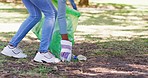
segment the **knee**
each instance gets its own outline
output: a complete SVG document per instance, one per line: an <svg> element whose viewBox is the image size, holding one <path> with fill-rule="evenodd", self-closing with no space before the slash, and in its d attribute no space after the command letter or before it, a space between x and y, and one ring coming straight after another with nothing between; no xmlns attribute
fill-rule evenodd
<svg viewBox="0 0 148 78"><path fill-rule="evenodd" d="M45 13L44 11L45 18L48 18L46 19L51 18L56 18L57 14L55 11L50 11L52 12L47 12Z"/></svg>
<svg viewBox="0 0 148 78"><path fill-rule="evenodd" d="M57 17L59 19L61 19L66 18L65 14L61 14L59 13Z"/></svg>
<svg viewBox="0 0 148 78"><path fill-rule="evenodd" d="M39 21L41 19L42 15L40 14L38 15L30 15L29 17L37 21Z"/></svg>

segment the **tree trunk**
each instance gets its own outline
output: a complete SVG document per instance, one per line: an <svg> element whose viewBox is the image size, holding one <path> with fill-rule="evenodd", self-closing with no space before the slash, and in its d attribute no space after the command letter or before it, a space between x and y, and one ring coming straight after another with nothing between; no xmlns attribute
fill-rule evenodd
<svg viewBox="0 0 148 78"><path fill-rule="evenodd" d="M85 7L89 6L89 0L80 0L78 5L81 7Z"/></svg>

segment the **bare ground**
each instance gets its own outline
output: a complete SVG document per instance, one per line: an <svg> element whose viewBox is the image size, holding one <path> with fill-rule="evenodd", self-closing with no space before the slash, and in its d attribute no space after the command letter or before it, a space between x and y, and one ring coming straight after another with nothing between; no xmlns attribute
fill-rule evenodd
<svg viewBox="0 0 148 78"><path fill-rule="evenodd" d="M85 55L87 57L87 61L83 61L67 63L51 64L39 64L32 61L33 55L34 57L35 52L32 52L32 55L27 58L27 61L21 61L18 59L7 57L3 58L7 61L2 62L3 64L4 65L0 67L0 78L42 78L42 76L38 74L34 75L24 74L20 74L20 72L27 72L34 69L39 67L41 65L47 67L51 67L52 69L51 71L47 72L46 77L49 78L148 78L148 55L138 54L130 54L133 53L134 53L132 49L129 49L129 51L127 47L123 48L123 47L121 48L126 49L128 50L124 50L132 53L130 53L122 55L115 55L109 54L109 53L105 55L101 54L101 55L94 54L94 50L102 49L103 45L103 43L90 43L83 41L77 41L73 47L74 52L76 55L81 54ZM39 43L34 42L28 43L23 41L20 45L21 47L28 48L33 46L34 45L30 46L30 44L38 45ZM114 47L107 48L103 47L109 52L113 52L114 49L118 49ZM29 49L31 50L26 50L29 51L36 51L33 49ZM26 47L23 46L28 46Z"/></svg>

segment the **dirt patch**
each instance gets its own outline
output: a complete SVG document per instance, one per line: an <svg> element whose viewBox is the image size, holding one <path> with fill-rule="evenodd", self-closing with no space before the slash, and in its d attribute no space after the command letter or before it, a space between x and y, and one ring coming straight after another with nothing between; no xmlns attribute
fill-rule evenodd
<svg viewBox="0 0 148 78"><path fill-rule="evenodd" d="M42 73L46 76L43 77L52 78L147 78L148 76L148 55L143 55L135 54L114 56L107 54L109 55L93 55L93 50L97 49L101 49L101 46L96 43L92 45L91 43L87 44L87 42L81 42L83 43L76 42L76 43L73 47L74 51L76 55L81 54L86 56L87 57L87 61L83 61L67 63L66 62L57 64L39 64L32 61L31 61L33 57L32 56L28 58L26 62L22 60L23 61L18 61L18 59L11 58L7 57L4 59L8 60L6 62L2 62L3 64L2 68L1 66L0 77L3 78L42 78ZM38 70L34 71L34 73L38 73L33 75L25 74L20 74L20 72L28 72L37 68L43 68L40 66L48 67L46 68L50 67L51 69L50 71L45 68L43 71L42 70ZM28 45L28 43L25 43L25 45ZM112 50L114 49L109 49ZM110 52L112 52L111 50ZM23 48L23 45L22 46Z"/></svg>

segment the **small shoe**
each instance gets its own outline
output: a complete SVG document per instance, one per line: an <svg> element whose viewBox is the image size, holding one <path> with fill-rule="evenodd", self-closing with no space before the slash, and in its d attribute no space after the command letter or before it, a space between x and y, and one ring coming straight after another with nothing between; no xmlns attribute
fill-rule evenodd
<svg viewBox="0 0 148 78"><path fill-rule="evenodd" d="M61 61L49 52L45 53L42 53L38 52L34 58L33 60L37 62L46 63L57 63Z"/></svg>
<svg viewBox="0 0 148 78"><path fill-rule="evenodd" d="M8 45L1 51L1 54L11 57L18 58L26 58L27 56L27 55L23 53L23 52L20 48L16 47L12 47Z"/></svg>
<svg viewBox="0 0 148 78"><path fill-rule="evenodd" d="M61 47L60 58L62 61L66 61L70 62L71 61L72 53L72 42L71 42L67 40L61 40Z"/></svg>

